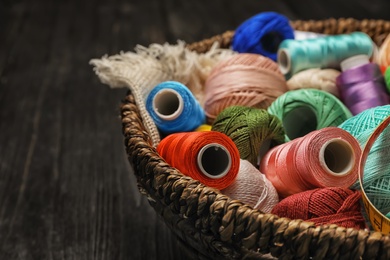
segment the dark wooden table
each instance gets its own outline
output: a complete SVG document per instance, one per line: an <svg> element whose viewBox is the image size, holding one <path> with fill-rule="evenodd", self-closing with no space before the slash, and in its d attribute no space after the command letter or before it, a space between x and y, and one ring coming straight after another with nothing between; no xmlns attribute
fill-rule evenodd
<svg viewBox="0 0 390 260"><path fill-rule="evenodd" d="M212 0L181 1L177 0L96 0L60 0L56 1L42 0L1 0L0 5L0 259L175 259L192 258L179 245L176 239L156 215L146 200L139 193L125 154L119 116L119 105L127 90L123 89L112 90L100 83L88 63L90 59L132 50L136 44L162 43L166 42L175 43L177 39L193 42L236 28L242 21L262 11L278 11L292 19L321 19L331 17L378 18L389 19L390 2L386 0L380 1L366 1L242 0L238 1Z"/></svg>

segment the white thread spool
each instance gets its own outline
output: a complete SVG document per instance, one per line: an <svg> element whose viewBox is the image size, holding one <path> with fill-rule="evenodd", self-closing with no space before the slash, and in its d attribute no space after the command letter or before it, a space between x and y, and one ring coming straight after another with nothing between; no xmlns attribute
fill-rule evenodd
<svg viewBox="0 0 390 260"><path fill-rule="evenodd" d="M240 167L238 175L235 181L228 187L222 190L221 192L226 195L233 199L239 200L244 203L248 205L265 213L270 213L273 207L279 202L279 198L276 190L270 181L256 168L247 160L240 159Z"/></svg>

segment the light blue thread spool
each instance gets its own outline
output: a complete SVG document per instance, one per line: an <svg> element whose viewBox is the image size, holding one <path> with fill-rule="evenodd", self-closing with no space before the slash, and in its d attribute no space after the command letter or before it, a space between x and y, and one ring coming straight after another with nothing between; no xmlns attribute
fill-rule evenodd
<svg viewBox="0 0 390 260"><path fill-rule="evenodd" d="M287 79L296 73L303 70L313 68L331 68L340 69L340 62L352 56L363 54L368 55L370 58L374 50L374 46L370 36L362 32L353 32L355 33L322 37L303 40L294 40L288 39L283 41L279 46L277 57L278 64L280 69Z"/></svg>
<svg viewBox="0 0 390 260"><path fill-rule="evenodd" d="M181 83L173 81L167 81L161 83L154 88L153 89L148 96L146 102L146 108L157 127L162 133L167 134L178 132L186 132L194 130L206 121L205 114L203 109L190 90L186 86Z"/></svg>

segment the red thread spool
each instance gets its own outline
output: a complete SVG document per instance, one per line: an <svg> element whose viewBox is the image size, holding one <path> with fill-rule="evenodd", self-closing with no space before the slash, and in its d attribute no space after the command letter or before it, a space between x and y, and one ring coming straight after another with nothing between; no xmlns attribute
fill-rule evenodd
<svg viewBox="0 0 390 260"><path fill-rule="evenodd" d="M283 198L293 194L316 188L333 187L343 187L347 188L354 184L358 177L358 163L361 153L361 149L356 139L346 131L340 128L334 127L329 127L314 131L306 135L281 145L275 147L268 151L262 159L260 169L272 183L278 192L279 196Z"/></svg>
<svg viewBox="0 0 390 260"><path fill-rule="evenodd" d="M220 190L225 188L232 184L238 174L240 162L239 152L233 141L227 135L217 132L210 131L206 132L198 132L176 133L170 135L164 138L157 147L158 153L172 166L176 168L183 173L200 182L207 186L219 189Z"/></svg>
<svg viewBox="0 0 390 260"><path fill-rule="evenodd" d="M320 188L295 194L286 198L281 201L272 209L271 213L283 217L294 219L300 219L311 222L314 222L315 225L336 224L343 227L350 228L362 229L366 228L366 223L361 211L360 199L361 195L359 191L355 191L344 188L332 187L330 188Z"/></svg>

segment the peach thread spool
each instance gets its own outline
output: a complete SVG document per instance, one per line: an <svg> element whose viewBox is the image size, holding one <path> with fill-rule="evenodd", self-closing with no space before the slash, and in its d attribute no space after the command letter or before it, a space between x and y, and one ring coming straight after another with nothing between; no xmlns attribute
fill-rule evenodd
<svg viewBox="0 0 390 260"><path fill-rule="evenodd" d="M240 53L218 63L213 69L207 79L205 84L204 107L208 121L213 121L220 112L228 106L237 105L266 109L276 98L284 93L288 90L284 77L280 71L277 63L266 57L256 54Z"/></svg>
<svg viewBox="0 0 390 260"><path fill-rule="evenodd" d="M379 49L378 60L379 65L385 68L389 67L390 65L390 34L389 34Z"/></svg>

